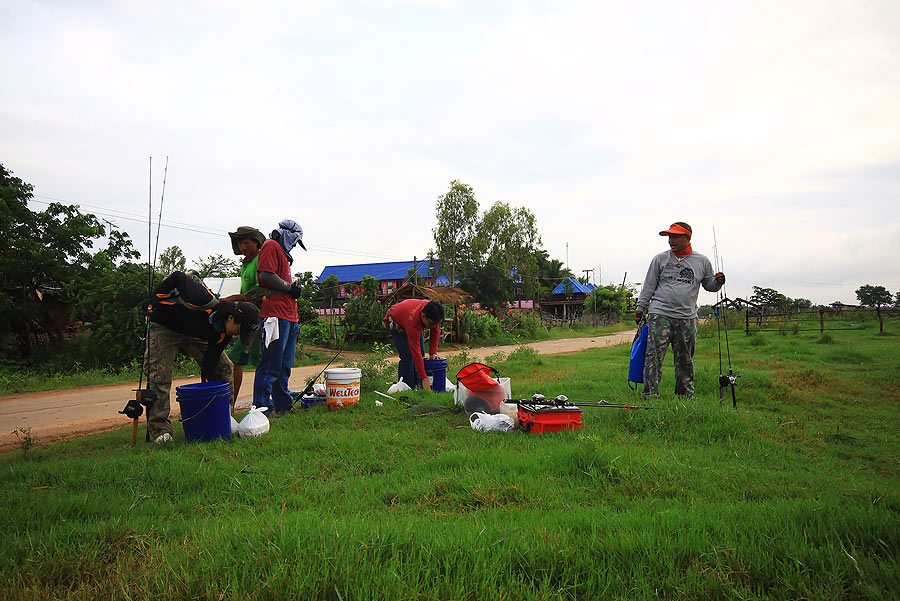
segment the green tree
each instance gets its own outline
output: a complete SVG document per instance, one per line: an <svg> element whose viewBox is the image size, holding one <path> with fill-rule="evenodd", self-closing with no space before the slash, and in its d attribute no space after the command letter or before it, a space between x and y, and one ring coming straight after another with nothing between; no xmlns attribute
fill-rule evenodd
<svg viewBox="0 0 900 601"><path fill-rule="evenodd" d="M166 248L159 255L157 263L157 275L163 278L174 271L185 271L186 267L186 259L181 249L177 246L173 245Z"/></svg>
<svg viewBox="0 0 900 601"><path fill-rule="evenodd" d="M625 296L625 291L622 287L606 286L599 286L592 290L585 300L585 310L590 314L597 315L607 323L615 323L620 321L626 305Z"/></svg>
<svg viewBox="0 0 900 601"><path fill-rule="evenodd" d="M884 305L890 305L892 301L892 295L885 287L866 284L856 290L856 295L859 302L863 305L879 308Z"/></svg>
<svg viewBox="0 0 900 601"><path fill-rule="evenodd" d="M470 267L475 261L471 244L475 236L479 221L478 212L478 203L471 187L457 180L452 180L448 192L438 198L436 205L437 226L432 230L437 258L440 263L442 272L447 274L451 285L455 284L460 266Z"/></svg>
<svg viewBox="0 0 900 601"><path fill-rule="evenodd" d="M478 258L477 264L473 266L473 271L482 272L488 271L497 282L491 283L483 273L471 273L467 279L470 284L478 282L477 288L469 291L480 301L492 304L512 299L514 289L513 277L521 282L526 295L533 296L538 289L537 272L538 268L537 249L541 242L537 230L535 217L527 208L515 207L497 201L484 214L478 225L472 248ZM501 291L508 296L498 299L493 296ZM478 296L485 293L484 299Z"/></svg>
<svg viewBox="0 0 900 601"><path fill-rule="evenodd" d="M340 297L340 283L336 275L332 274L325 278L320 284L318 290L322 303L323 308L333 308L334 300Z"/></svg>
<svg viewBox="0 0 900 601"><path fill-rule="evenodd" d="M214 277L233 277L240 276L240 264L234 260L217 253L198 260L196 268L199 273L201 278Z"/></svg>
<svg viewBox="0 0 900 601"><path fill-rule="evenodd" d="M900 308L900 291L898 291L895 296L894 303L894 307L896 308Z"/></svg>
<svg viewBox="0 0 900 601"><path fill-rule="evenodd" d="M107 248L96 253L83 263L72 270L72 276L66 287L74 312L89 324L76 338L81 363L89 366L118 368L131 361L140 361L142 350L140 334L144 325L144 315L140 308L141 302L147 295L147 266L129 261L140 256L126 234L113 230L108 235Z"/></svg>
<svg viewBox="0 0 900 601"><path fill-rule="evenodd" d="M377 299L380 288L379 282L375 277L365 275L359 285L354 287L347 302L344 306L345 311L344 320L345 330L344 328L345 337L353 336L357 340L364 340L375 341L387 338L387 331L382 324L385 311Z"/></svg>
<svg viewBox="0 0 900 601"><path fill-rule="evenodd" d="M0 293L0 328L6 339L4 346L14 348L31 355L37 348L36 333L48 331L55 332L57 328L48 323L48 303L42 301L47 293L58 295L71 276L72 266L88 260L94 240L104 235L104 228L95 216L81 213L77 207L51 203L45 211L33 212L27 206L33 195L33 186L15 177L0 163Z"/></svg>
<svg viewBox="0 0 900 601"><path fill-rule="evenodd" d="M546 250L541 249L535 253L535 257L537 265L537 280L535 288L536 295L538 299L548 297L553 289L565 279L573 275L570 269L567 268L562 261L555 259L550 259Z"/></svg>
<svg viewBox="0 0 900 601"><path fill-rule="evenodd" d="M765 288L757 286L753 286L753 295L748 299L759 305L777 310L786 310L789 300L786 296L771 288Z"/></svg>
<svg viewBox="0 0 900 601"><path fill-rule="evenodd" d="M318 314L315 310L313 303L318 293L318 289L311 271L294 273L294 282L301 290L301 294L297 299L299 322L302 324L311 322L318 319Z"/></svg>
<svg viewBox="0 0 900 601"><path fill-rule="evenodd" d="M485 258L499 267L508 271L515 269L524 276L534 276L537 269L536 249L541 245L541 239L537 232L536 219L531 211L522 207L514 207L499 201L492 205L482 218L478 226L475 248L483 250Z"/></svg>
<svg viewBox="0 0 900 601"><path fill-rule="evenodd" d="M136 357L139 352L139 336L142 320L138 306L147 293L147 277L145 267L129 261L139 256L127 235L114 229L108 232L94 215L81 213L77 207L53 203L43 212L32 212L27 205L32 196L32 186L21 181L0 165L0 281L0 330L6 334L2 351L7 359L30 361L50 351L59 351L63 343L62 331L71 323L81 321L86 325L74 333L73 356L63 357L66 367L76 362L86 366L120 366ZM49 335L52 348L39 347L36 343L38 333ZM106 247L92 254L95 241L106 239ZM52 357L45 365L54 364ZM66 319L57 319L61 312Z"/></svg>

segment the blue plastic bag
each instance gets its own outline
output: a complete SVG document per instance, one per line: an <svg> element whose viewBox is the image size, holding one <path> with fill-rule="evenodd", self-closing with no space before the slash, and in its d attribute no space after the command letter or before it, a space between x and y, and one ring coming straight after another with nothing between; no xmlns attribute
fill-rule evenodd
<svg viewBox="0 0 900 601"><path fill-rule="evenodd" d="M636 333L633 343L630 360L628 376L629 386L631 382L638 383L643 383L643 372L648 334L648 325L642 324Z"/></svg>

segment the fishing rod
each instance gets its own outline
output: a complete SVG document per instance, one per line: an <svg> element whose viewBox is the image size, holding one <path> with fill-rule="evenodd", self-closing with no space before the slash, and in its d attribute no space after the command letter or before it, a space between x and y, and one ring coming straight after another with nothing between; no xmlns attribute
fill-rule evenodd
<svg viewBox="0 0 900 601"><path fill-rule="evenodd" d="M726 307L727 309L728 298L723 285L717 293L719 299L715 313L717 326L718 350L720 373L718 381L720 407L724 405L724 392L726 387L730 388L733 407L736 411L736 397L735 384L740 374L734 374L730 353L730 347L728 337ZM715 272L723 272L723 262L718 255L718 251L715 227L713 227ZM723 370L723 361L721 344L722 338L722 331L724 333L728 370L727 376ZM719 314L719 307L721 307L721 321Z"/></svg>
<svg viewBox="0 0 900 601"><path fill-rule="evenodd" d="M131 447L135 446L139 424L139 420L146 406L149 420L149 408L156 400L156 393L149 388L149 379L150 355L149 314L145 314L143 330L144 334L142 341L143 355L146 359L147 367L147 388L143 388L143 381L144 369L142 364L139 373L139 381L136 389L134 389L135 397L127 402L126 406L118 412L132 419L132 430ZM156 252L152 253L152 264L151 260L152 236L152 157L150 157L149 164L148 222L147 286L147 299L151 297L153 289L153 276L156 266ZM166 157L157 231L156 248L158 252L159 236L164 199L167 171L168 157ZM147 436L149 440L149 422Z"/></svg>
<svg viewBox="0 0 900 601"><path fill-rule="evenodd" d="M628 410L634 409L639 410L649 410L654 407L642 406L637 406L625 403L610 403L604 400L589 402L570 401L566 395L559 395L552 399L547 399L544 394L536 393L529 399L509 399L503 402L518 405L536 405L552 407L584 407L607 408L618 408Z"/></svg>

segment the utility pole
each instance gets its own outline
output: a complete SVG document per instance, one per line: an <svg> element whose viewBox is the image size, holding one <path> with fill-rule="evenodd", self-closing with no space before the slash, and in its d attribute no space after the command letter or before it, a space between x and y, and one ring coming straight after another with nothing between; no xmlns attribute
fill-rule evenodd
<svg viewBox="0 0 900 601"><path fill-rule="evenodd" d="M583 270L582 270L585 275L587 280L592 283L592 279L594 270L592 269L585 269ZM587 273L590 272L592 277L591 278L587 278Z"/></svg>
<svg viewBox="0 0 900 601"><path fill-rule="evenodd" d="M419 284L418 283L418 273L417 262L417 258L418 257L414 256L414 269L413 280L415 285Z"/></svg>

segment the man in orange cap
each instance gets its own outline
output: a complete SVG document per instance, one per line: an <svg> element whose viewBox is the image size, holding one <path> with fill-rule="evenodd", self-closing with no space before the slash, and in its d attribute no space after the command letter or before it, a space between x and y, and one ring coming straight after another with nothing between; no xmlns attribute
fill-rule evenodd
<svg viewBox="0 0 900 601"><path fill-rule="evenodd" d="M692 228L686 222L675 222L667 229L659 232L659 236L668 236L669 250L655 256L652 260L636 304L635 320L640 325L647 311L648 336L643 375L644 385L643 395L647 398L658 398L662 365L667 348L671 343L675 368L675 394L692 400L694 393L694 372L692 360L697 336L697 301L700 286L711 292L717 292L726 281L723 272L714 272L708 257L693 251L691 245Z"/></svg>

